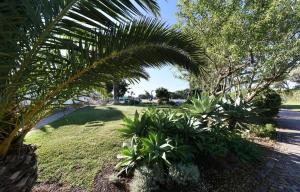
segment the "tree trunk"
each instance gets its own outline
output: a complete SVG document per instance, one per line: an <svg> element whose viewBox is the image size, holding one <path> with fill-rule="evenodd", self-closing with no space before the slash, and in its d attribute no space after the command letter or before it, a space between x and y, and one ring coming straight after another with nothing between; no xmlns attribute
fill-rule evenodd
<svg viewBox="0 0 300 192"><path fill-rule="evenodd" d="M13 147L12 148L5 157L0 157L0 192L30 192L37 179L37 160L36 156L34 152L36 148L35 146L27 145L23 145L19 146Z"/></svg>
<svg viewBox="0 0 300 192"><path fill-rule="evenodd" d="M113 85L113 96L114 100L113 104L119 104L118 91L118 86L116 82L114 82Z"/></svg>

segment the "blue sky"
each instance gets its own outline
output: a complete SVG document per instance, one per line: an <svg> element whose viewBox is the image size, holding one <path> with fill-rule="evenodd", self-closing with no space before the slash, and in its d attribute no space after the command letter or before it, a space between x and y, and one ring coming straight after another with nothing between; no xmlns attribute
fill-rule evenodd
<svg viewBox="0 0 300 192"><path fill-rule="evenodd" d="M178 73L177 69L173 67L169 66L166 66L160 69L147 69L150 75L150 79L148 81L144 80L141 80L140 82L130 86L132 91L134 92L136 97L137 96L145 92L145 90L150 92L150 91L154 90L159 87L164 87L171 91L181 90L187 88L189 86L187 81L184 81L174 77L174 74ZM161 12L161 19L167 23L167 24L171 25L176 23L176 18L175 16L177 0L158 0L160 6Z"/></svg>

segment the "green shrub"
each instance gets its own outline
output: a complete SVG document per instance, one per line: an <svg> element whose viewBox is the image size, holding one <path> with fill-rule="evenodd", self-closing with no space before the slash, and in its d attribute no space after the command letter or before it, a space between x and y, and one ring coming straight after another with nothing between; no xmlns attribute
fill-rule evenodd
<svg viewBox="0 0 300 192"><path fill-rule="evenodd" d="M200 173L198 167L195 165L190 163L186 164L181 163L173 165L169 169L169 179L172 185L174 182L176 185L183 186L194 186L198 184L200 179Z"/></svg>
<svg viewBox="0 0 300 192"><path fill-rule="evenodd" d="M265 125L251 125L250 129L250 133L252 133L259 137L265 137L274 138L276 135L276 130L272 124L267 124Z"/></svg>
<svg viewBox="0 0 300 192"><path fill-rule="evenodd" d="M256 144L246 139L241 137L240 135L235 134L228 137L228 143L227 143L229 151L235 155L240 161L245 162L251 162L251 163L259 161L262 159L263 153L262 149Z"/></svg>
<svg viewBox="0 0 300 192"><path fill-rule="evenodd" d="M152 109L147 110L140 116L137 112L133 119L125 118L124 121L124 127L120 131L124 137L132 137L131 143L125 143L118 158L122 161L117 164L117 168L121 169L121 172L129 172L138 165L146 165L151 167L155 164L159 165L162 169L173 164L174 163L184 161L190 161L193 159L199 139L200 133L205 130L195 118L187 116L186 114L180 114L175 111Z"/></svg>
<svg viewBox="0 0 300 192"><path fill-rule="evenodd" d="M201 150L203 155L209 158L219 159L227 157L230 154L234 155L238 159L242 161L259 161L262 157L262 153L261 148L255 144L242 137L238 133L230 132L225 129L219 128L214 128L209 132L205 133L202 138L202 143L203 149Z"/></svg>
<svg viewBox="0 0 300 192"><path fill-rule="evenodd" d="M164 176L159 169L155 168L150 169L145 166L143 166L138 168L137 168L134 173L134 176L130 184L130 191L133 192L148 192L157 191L159 190L159 186L163 181Z"/></svg>
<svg viewBox="0 0 300 192"><path fill-rule="evenodd" d="M267 89L260 94L254 98L252 102L254 106L260 110L261 111L257 111L261 114L268 117L272 117L278 114L282 101L281 96L275 91L271 89Z"/></svg>
<svg viewBox="0 0 300 192"><path fill-rule="evenodd" d="M241 161L255 161L260 159L259 147L243 138L238 132L230 129L226 126L222 126L222 124L228 125L227 119L223 118L217 119L218 123L213 123L209 128L206 119L209 115L209 121L219 118L211 114L211 109L222 108L220 106L205 108L204 104L211 105L209 100L198 103L201 109L206 115L201 115L201 113L189 113L188 107L181 111L151 108L147 110L142 114L136 113L134 118L124 118L124 126L120 131L124 137L131 137L131 142L124 144L118 157L120 160L116 167L120 169L120 173L128 173L139 167L144 166L149 168L158 167L166 176L169 169L171 174L175 175L174 165L178 170L187 165L184 169L190 168L188 164L183 164L180 168L177 163L191 163L198 164L202 160L211 158L216 159L226 158L230 155ZM246 110L247 108L233 104L233 110L240 108L238 111ZM184 180L176 184L184 185ZM180 171L175 174L189 174L185 172L181 173ZM214 114L220 114L220 111L215 111ZM228 114L229 109L226 109L226 114Z"/></svg>
<svg viewBox="0 0 300 192"><path fill-rule="evenodd" d="M202 153L201 155L207 156L207 157L216 159L220 158L224 158L228 153L227 136L228 138L229 133L227 133L226 129L218 128L213 128L208 132L204 133L202 137L201 138L201 146L200 150Z"/></svg>

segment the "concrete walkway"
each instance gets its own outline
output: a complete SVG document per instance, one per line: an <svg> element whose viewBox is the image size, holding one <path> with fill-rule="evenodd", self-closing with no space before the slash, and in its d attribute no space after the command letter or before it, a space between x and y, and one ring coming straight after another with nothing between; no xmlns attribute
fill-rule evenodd
<svg viewBox="0 0 300 192"><path fill-rule="evenodd" d="M277 124L279 128L277 129L278 133L278 141L277 145L276 150L272 159L268 162L267 166L270 170L264 170L265 174L265 178L267 182L257 191L262 192L266 192L270 191L279 192L300 192L300 112L296 112L285 110L281 110L277 119Z"/></svg>
<svg viewBox="0 0 300 192"><path fill-rule="evenodd" d="M55 121L76 110L76 108L68 107L70 108L66 108L62 110L64 111L60 111L53 114L45 118L38 122L34 128L34 129L38 129L46 125Z"/></svg>

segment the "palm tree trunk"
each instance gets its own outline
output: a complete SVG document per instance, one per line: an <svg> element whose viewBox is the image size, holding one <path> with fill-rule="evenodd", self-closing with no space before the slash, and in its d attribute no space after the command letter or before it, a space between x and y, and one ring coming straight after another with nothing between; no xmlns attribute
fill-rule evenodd
<svg viewBox="0 0 300 192"><path fill-rule="evenodd" d="M36 148L35 146L27 145L23 145L19 146L14 146L8 153L5 157L0 157L0 192L30 192L37 179L37 160L36 156L34 152Z"/></svg>
<svg viewBox="0 0 300 192"><path fill-rule="evenodd" d="M113 96L114 100L113 104L119 104L118 92L119 90L118 89L118 85L115 81L113 84Z"/></svg>

